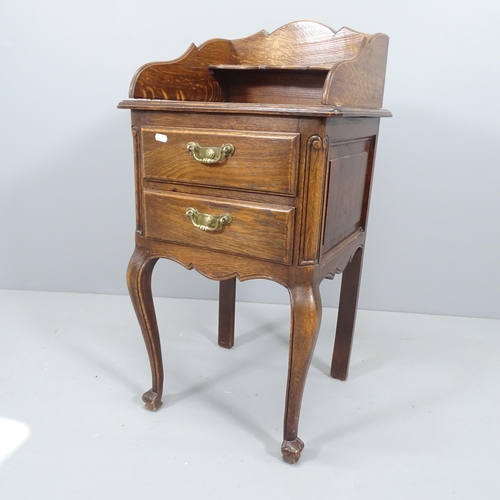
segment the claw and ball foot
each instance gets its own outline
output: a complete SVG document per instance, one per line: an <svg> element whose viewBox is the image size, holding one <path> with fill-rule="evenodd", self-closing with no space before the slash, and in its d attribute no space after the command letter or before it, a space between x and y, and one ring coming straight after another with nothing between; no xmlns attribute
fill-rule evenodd
<svg viewBox="0 0 500 500"><path fill-rule="evenodd" d="M162 405L161 396L161 395L157 393L152 390L148 390L142 397L142 399L145 404L145 408L151 411L155 411Z"/></svg>
<svg viewBox="0 0 500 500"><path fill-rule="evenodd" d="M294 439L296 440L290 441L283 441L281 448L282 453L284 461L291 464L295 464L299 459L302 451L304 447L304 442L299 438Z"/></svg>

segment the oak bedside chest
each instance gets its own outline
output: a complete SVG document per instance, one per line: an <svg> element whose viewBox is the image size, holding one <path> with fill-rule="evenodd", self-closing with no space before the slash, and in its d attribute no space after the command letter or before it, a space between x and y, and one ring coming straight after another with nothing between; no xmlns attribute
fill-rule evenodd
<svg viewBox="0 0 500 500"><path fill-rule="evenodd" d="M236 280L259 278L272 280L288 288L291 302L291 327L283 444L281 448L285 462L296 463L304 446L297 434L302 395L321 320L320 281L343 273L331 375L343 381L347 376L359 287L379 119L390 115L382 106L388 38L385 34L366 35L344 27L336 32L322 24L305 21L288 24L269 34L263 31L247 38L232 40L213 39L198 47L192 45L178 60L146 64L135 73L130 90L130 99L119 103L119 108L131 110L135 160L136 192L136 247L127 272L129 291L144 337L152 370L152 388L142 396L147 408L155 411L162 403L163 373L160 343L151 290L151 274L158 258L170 259L220 282L219 323L219 344L227 349L233 347Z"/></svg>

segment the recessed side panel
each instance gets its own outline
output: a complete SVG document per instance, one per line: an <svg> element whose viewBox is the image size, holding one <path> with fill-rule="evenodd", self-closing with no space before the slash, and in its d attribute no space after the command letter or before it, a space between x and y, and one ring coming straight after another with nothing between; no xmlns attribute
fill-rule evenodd
<svg viewBox="0 0 500 500"><path fill-rule="evenodd" d="M364 228L365 224L372 164L372 142L369 138L358 141L338 144L333 144L330 149L329 160L329 167L322 242L322 256L359 228Z"/></svg>

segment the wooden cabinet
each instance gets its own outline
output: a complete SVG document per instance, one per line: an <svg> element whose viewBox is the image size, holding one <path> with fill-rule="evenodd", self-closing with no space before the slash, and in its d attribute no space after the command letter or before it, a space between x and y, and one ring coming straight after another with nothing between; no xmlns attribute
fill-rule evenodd
<svg viewBox="0 0 500 500"><path fill-rule="evenodd" d="M297 435L301 398L321 319L320 281L343 272L340 306L331 373L334 378L346 379L355 318L379 120L391 113L381 108L388 40L384 34L367 35L344 28L336 32L321 24L312 22L290 23L270 34L263 32L239 40L211 40L199 47L192 45L184 55L175 61L146 64L135 73L128 98L118 107L131 110L135 155L137 224L136 247L127 274L130 293L146 343L152 370L152 389L142 396L148 409L155 410L162 404L163 376L160 342L151 293L151 273L158 258L172 259L190 269L196 269L205 276L220 281L219 345L229 348L234 344L234 303L236 279L266 278L288 287L291 300L291 329L289 367L282 452L286 462L297 462L304 445Z"/></svg>

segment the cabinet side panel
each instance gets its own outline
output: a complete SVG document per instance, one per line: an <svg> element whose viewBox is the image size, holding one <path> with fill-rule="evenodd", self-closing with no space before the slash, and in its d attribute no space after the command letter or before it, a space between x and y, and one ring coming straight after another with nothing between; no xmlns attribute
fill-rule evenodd
<svg viewBox="0 0 500 500"><path fill-rule="evenodd" d="M373 141L369 139L364 139L359 141L332 145L329 157L329 170L327 184L328 188L326 200L322 242L322 255L326 254L329 250L360 228L364 229L365 224L372 164L372 156L371 152Z"/></svg>

